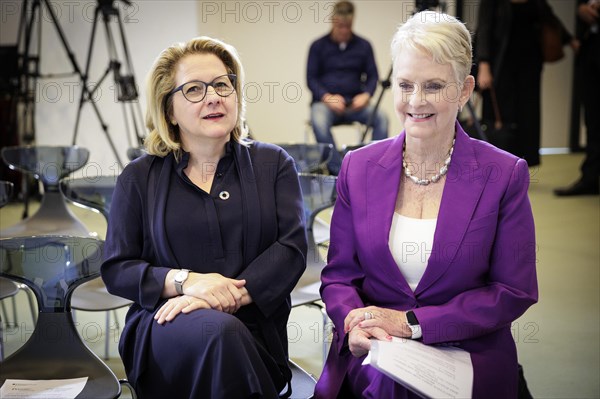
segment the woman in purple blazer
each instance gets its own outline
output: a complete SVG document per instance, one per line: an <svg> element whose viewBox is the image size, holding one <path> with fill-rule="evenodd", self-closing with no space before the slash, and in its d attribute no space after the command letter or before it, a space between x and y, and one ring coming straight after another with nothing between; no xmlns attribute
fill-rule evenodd
<svg viewBox="0 0 600 399"><path fill-rule="evenodd" d="M474 80L469 74L472 60L470 34L462 23L451 16L424 11L415 15L399 28L392 43L393 67L393 91L396 112L405 129L400 135L349 153L344 159L338 181L338 198L333 215L328 263L323 271L321 293L334 327L331 349L315 393L316 398L403 398L416 396L372 367L360 365L370 348L370 339L389 340L392 336L417 339L428 345L443 344L456 345L470 353L474 370L473 398L517 398L518 370L516 347L510 329L512 322L537 300L534 222L527 194L529 175L525 161L483 142L469 138L456 121L457 114L473 92Z"/></svg>
<svg viewBox="0 0 600 399"><path fill-rule="evenodd" d="M157 59L149 78L147 125L151 131L145 145L149 153L128 165L118 178L109 220L102 275L109 292L134 301L128 313L119 348L128 377L142 398L277 398L291 380L288 358L286 326L290 310L290 293L305 269L307 246L300 187L293 161L282 149L272 145L248 141L243 127L243 70L235 48L205 36L167 48Z"/></svg>

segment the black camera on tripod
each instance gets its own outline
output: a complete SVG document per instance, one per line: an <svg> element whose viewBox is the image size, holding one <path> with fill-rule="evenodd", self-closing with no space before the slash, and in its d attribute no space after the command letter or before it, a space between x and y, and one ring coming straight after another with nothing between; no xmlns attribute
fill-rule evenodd
<svg viewBox="0 0 600 399"><path fill-rule="evenodd" d="M434 8L439 7L440 3L439 0L416 0L415 5L416 12L419 12Z"/></svg>

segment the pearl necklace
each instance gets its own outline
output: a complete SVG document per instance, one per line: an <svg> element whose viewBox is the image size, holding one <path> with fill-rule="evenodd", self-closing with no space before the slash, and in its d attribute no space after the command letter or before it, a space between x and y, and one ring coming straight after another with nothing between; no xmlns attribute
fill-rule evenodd
<svg viewBox="0 0 600 399"><path fill-rule="evenodd" d="M429 185L430 183L434 183L438 182L441 178L443 176L447 173L448 169L454 149L455 139L453 139L452 145L444 162L444 164L436 175L432 176L431 179L420 179L417 177L412 175L412 173L409 169L406 161L405 150L405 144L403 150L403 161L402 163L404 171L405 176L411 180L414 184L425 186Z"/></svg>

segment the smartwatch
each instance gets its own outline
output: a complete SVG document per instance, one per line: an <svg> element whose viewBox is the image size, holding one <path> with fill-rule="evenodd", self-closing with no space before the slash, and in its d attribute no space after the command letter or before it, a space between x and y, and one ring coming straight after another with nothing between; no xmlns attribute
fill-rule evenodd
<svg viewBox="0 0 600 399"><path fill-rule="evenodd" d="M190 271L189 269L182 269L178 271L174 277L174 283L176 291L179 295L183 295L184 294L183 289L183 285L187 279L189 275Z"/></svg>
<svg viewBox="0 0 600 399"><path fill-rule="evenodd" d="M407 324L411 331L412 332L411 339L418 339L422 337L422 333L421 328L417 319L413 311L411 310L406 312L406 314Z"/></svg>

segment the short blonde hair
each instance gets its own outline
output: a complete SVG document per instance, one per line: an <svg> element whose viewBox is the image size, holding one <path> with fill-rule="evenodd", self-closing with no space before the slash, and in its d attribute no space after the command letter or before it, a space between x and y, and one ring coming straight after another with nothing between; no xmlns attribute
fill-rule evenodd
<svg viewBox="0 0 600 399"><path fill-rule="evenodd" d="M471 34L462 22L450 15L431 11L423 11L414 15L398 28L392 40L391 47L393 66L401 51L407 49L414 49L424 52L432 57L435 62L451 65L458 83L462 84L470 73L472 65L472 51Z"/></svg>
<svg viewBox="0 0 600 399"><path fill-rule="evenodd" d="M224 64L228 73L237 75L235 86L237 97L237 106L238 114L236 124L231 134L231 139L243 144L248 135L244 125L245 113L245 103L242 93L244 81L244 71L237 51L234 47L219 40L204 36L195 38L185 43L177 43L163 50L155 62L150 72L147 84L147 104L146 125L149 130L149 134L144 143L149 154L163 157L173 152L178 160L181 154L181 141L179 135L179 127L170 123L173 102L170 93L175 87L175 69L180 60L188 55L197 54L215 54Z"/></svg>

